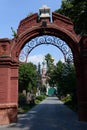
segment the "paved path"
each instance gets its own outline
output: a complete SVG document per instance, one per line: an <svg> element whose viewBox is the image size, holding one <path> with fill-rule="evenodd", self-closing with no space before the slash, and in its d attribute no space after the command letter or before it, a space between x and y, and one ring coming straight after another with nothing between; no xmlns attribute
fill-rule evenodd
<svg viewBox="0 0 87 130"><path fill-rule="evenodd" d="M63 105L61 101L56 98L58 97L48 97L47 99L42 102L40 102L42 103L36 106L29 112L27 114L19 115L18 122L17 124L12 124L8 126L0 126L0 130L87 130L87 123L83 122L79 122L77 117L76 113L75 113L69 109L64 105Z"/></svg>

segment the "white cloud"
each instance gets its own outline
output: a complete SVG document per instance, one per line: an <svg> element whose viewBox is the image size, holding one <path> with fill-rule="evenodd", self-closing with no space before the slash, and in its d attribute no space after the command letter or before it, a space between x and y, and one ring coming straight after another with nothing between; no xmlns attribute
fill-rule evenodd
<svg viewBox="0 0 87 130"><path fill-rule="evenodd" d="M31 62L36 65L38 65L39 62L41 65L44 59L44 55L40 54L37 55L35 55L29 56L27 62ZM59 60L62 60L60 61L64 62L64 58L59 58ZM58 60L54 59L54 63L55 65L58 61Z"/></svg>
<svg viewBox="0 0 87 130"><path fill-rule="evenodd" d="M44 55L40 54L38 55L29 56L27 62L31 62L37 65L38 65L39 61L41 65L44 59Z"/></svg>

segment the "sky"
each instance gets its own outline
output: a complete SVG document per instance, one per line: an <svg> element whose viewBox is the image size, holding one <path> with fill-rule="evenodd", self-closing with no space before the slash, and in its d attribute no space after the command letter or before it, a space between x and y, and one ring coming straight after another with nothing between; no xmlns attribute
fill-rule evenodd
<svg viewBox="0 0 87 130"><path fill-rule="evenodd" d="M43 5L47 5L51 9L51 13L56 10L60 8L61 6L61 1L63 0L0 0L0 39L3 38L9 38L9 39L13 38L12 35L11 26L16 31L21 20L28 16L28 14L33 13L39 13L39 8L43 6ZM51 45L43 45L39 46L37 48L33 49L29 55L28 60L29 61L33 62L34 64L38 64L39 61L41 63L43 60L45 55L49 53L51 54L55 61L55 64L58 60L62 60L63 59L63 55L58 48L55 47Z"/></svg>

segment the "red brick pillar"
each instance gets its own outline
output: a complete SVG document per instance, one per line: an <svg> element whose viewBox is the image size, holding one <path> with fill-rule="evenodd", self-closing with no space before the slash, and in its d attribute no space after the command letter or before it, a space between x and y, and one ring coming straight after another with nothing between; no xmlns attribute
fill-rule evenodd
<svg viewBox="0 0 87 130"><path fill-rule="evenodd" d="M79 61L77 65L77 73L78 87L78 108L79 120L82 121L87 121L87 37L82 37L81 41L80 42L80 56Z"/></svg>
<svg viewBox="0 0 87 130"><path fill-rule="evenodd" d="M5 57L1 58L0 59L0 124L8 124L14 122L18 121L17 120L17 110L18 104L17 106L18 102L18 64L10 60L12 59Z"/></svg>

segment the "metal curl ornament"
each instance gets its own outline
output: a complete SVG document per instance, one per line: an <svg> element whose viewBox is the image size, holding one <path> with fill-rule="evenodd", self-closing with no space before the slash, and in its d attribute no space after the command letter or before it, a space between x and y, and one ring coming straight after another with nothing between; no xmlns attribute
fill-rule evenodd
<svg viewBox="0 0 87 130"><path fill-rule="evenodd" d="M68 62L73 62L73 56L71 50L67 44L62 40L61 39L54 36L44 35L42 36L40 36L33 39L27 43L26 43L24 47L21 51L19 57L19 61L22 62L27 62L28 55L29 55L32 50L36 47L40 45L47 44L45 45L50 45L48 44L56 46L63 54L64 56L65 62L70 61Z"/></svg>

